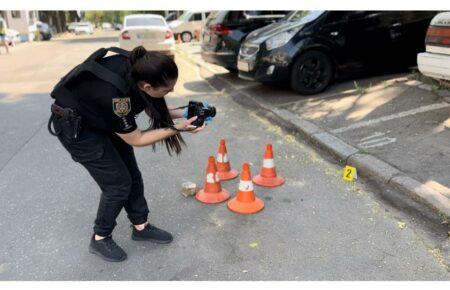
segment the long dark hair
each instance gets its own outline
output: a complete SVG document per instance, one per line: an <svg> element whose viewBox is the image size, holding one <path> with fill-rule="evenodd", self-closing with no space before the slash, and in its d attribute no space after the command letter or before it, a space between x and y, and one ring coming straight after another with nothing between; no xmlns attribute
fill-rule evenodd
<svg viewBox="0 0 450 290"><path fill-rule="evenodd" d="M147 51L143 46L138 46L131 51L129 59L131 66L130 74L132 79L136 84L140 81L145 81L155 88L163 86L168 86L169 82L178 78L178 69L173 59L168 56L158 52ZM174 124L169 112L166 102L164 98L154 98L149 96L138 88L141 95L147 106L145 110L150 119L149 121L150 125L145 131L153 129L165 128ZM173 151L178 155L182 150L181 146L186 144L179 133L163 140L170 156ZM155 144L153 144L153 149L155 149Z"/></svg>

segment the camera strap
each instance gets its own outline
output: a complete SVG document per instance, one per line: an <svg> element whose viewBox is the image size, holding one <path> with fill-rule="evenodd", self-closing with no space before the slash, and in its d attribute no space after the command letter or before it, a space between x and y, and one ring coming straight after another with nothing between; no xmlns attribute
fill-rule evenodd
<svg viewBox="0 0 450 290"><path fill-rule="evenodd" d="M188 107L188 105L184 105L186 106L182 106L174 108L169 109L170 111L179 109L183 109Z"/></svg>

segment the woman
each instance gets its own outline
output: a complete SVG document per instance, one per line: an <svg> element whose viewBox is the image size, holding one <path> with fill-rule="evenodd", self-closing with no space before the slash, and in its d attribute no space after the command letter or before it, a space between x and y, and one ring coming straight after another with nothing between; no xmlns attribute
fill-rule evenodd
<svg viewBox="0 0 450 290"><path fill-rule="evenodd" d="M5 47L7 55L8 53L9 55L9 49L8 44L6 40L6 23L4 19L0 17L0 44L1 44ZM1 55L1 51L0 49L0 53Z"/></svg>
<svg viewBox="0 0 450 290"><path fill-rule="evenodd" d="M168 56L154 52L147 52L142 46L134 49L129 56L116 55L103 58L98 61L104 68L119 75L125 79L130 88L127 94L123 95L115 86L88 73L81 74L69 87L77 101L56 99L55 103L61 107L75 109L81 117L81 131L73 136L64 133L65 125L63 118L53 119L53 127L60 132L58 139L71 155L73 160L82 164L99 185L102 191L93 233L88 250L108 261L122 261L126 259L126 254L114 241L111 235L116 223L116 219L123 206L133 226L132 240L146 240L158 243L169 243L173 240L171 234L148 223L147 218L149 211L144 195L143 181L134 155L133 146L154 146L158 142L164 142L169 153L180 154L184 141L179 132L196 133L204 129L205 125L197 128L190 125L197 117L176 124L171 120L184 117L185 113L182 109L169 110L163 97L174 89L178 76L178 69L174 61ZM143 111L150 117L150 128L141 132L136 125L135 116ZM51 109L55 114L59 111Z"/></svg>

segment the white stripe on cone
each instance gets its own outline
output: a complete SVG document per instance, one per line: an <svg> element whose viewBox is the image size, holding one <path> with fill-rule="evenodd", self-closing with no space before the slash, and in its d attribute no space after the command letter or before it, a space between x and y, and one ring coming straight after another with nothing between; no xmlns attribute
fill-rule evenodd
<svg viewBox="0 0 450 290"><path fill-rule="evenodd" d="M210 173L209 172L206 176L206 182L209 183L218 183L220 180L219 174L216 171L216 174Z"/></svg>
<svg viewBox="0 0 450 290"><path fill-rule="evenodd" d="M268 168L273 168L275 167L274 160L275 159L264 159L263 162L263 167Z"/></svg>
<svg viewBox="0 0 450 290"><path fill-rule="evenodd" d="M219 153L217 156L217 161L223 163L229 162L228 161L228 159L227 154L223 154Z"/></svg>
<svg viewBox="0 0 450 290"><path fill-rule="evenodd" d="M253 182L251 181L247 181L241 180L239 186L239 190L245 192L249 191L253 191L254 190L253 187Z"/></svg>

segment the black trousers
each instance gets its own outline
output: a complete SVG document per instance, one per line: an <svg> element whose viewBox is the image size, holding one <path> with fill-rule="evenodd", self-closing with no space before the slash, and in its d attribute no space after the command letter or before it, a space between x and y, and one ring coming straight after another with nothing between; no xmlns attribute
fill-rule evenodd
<svg viewBox="0 0 450 290"><path fill-rule="evenodd" d="M76 140L71 138L67 137L62 133L58 135L58 139L71 155L73 160L83 165L98 184L102 191L96 219L94 229L95 234L102 236L107 236L111 234L116 224L116 218L124 207L128 217L132 224L141 224L146 222L149 211L144 195L144 189L142 177L136 162L133 148L114 133L109 134L84 127Z"/></svg>

